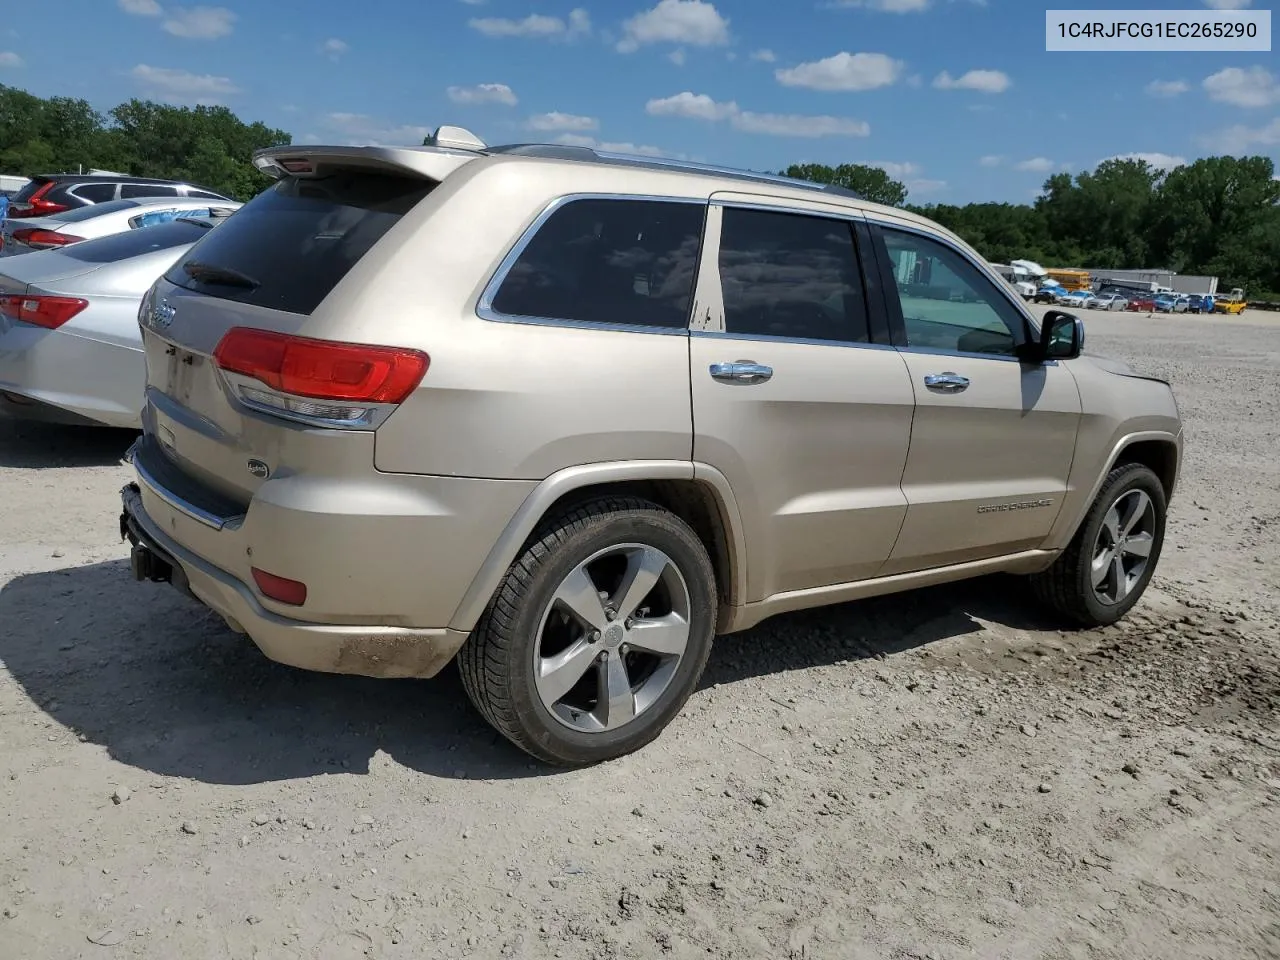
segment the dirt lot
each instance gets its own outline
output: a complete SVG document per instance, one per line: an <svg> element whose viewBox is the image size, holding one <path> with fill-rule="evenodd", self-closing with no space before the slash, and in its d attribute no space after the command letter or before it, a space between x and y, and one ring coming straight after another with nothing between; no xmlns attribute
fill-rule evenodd
<svg viewBox="0 0 1280 960"><path fill-rule="evenodd" d="M559 774L531 764L475 718L452 671L435 682L386 682L308 675L275 665L170 589L132 583L115 529L127 436L0 424L0 958L566 957L939 958L1255 958L1280 956L1280 318L1219 319L1089 315L1089 351L1119 357L1174 382L1188 427L1188 455L1156 586L1124 626L1084 634L1058 633L1024 600L1020 583L1002 578L782 618L719 644L702 688L662 740L635 757L587 771Z"/></svg>

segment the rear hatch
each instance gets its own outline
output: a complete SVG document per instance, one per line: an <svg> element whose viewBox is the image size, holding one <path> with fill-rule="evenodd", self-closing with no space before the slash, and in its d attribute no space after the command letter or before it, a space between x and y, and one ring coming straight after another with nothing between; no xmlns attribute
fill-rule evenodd
<svg viewBox="0 0 1280 960"><path fill-rule="evenodd" d="M185 480L184 496L202 491L222 504L246 505L267 476L345 474L372 469L372 432L425 373L425 355L392 347L344 344L319 336L335 326L312 318L328 295L369 252L381 243L396 244L396 227L447 175L480 154L436 148L274 148L255 157L259 167L280 178L176 262L144 300L140 314L148 372L147 404L139 462L176 479L175 468Z"/></svg>

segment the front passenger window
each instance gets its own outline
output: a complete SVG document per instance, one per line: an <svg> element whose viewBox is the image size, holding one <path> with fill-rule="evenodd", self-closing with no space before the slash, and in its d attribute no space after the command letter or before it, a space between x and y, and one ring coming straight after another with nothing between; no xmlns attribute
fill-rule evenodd
<svg viewBox="0 0 1280 960"><path fill-rule="evenodd" d="M1023 329L1023 318L1005 296L965 258L947 245L918 234L883 227L882 231L899 296L908 346L932 349L955 353L1014 356L1017 339L1014 332Z"/></svg>

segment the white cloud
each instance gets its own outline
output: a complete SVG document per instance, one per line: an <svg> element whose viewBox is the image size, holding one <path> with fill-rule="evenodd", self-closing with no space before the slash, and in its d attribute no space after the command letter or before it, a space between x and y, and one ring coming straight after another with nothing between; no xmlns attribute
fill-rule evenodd
<svg viewBox="0 0 1280 960"><path fill-rule="evenodd" d="M932 83L935 88L947 90L958 89L965 89L992 94L1004 93L1011 85L1010 79L1003 71L978 69L968 71L958 78L954 78L945 70L938 74Z"/></svg>
<svg viewBox="0 0 1280 960"><path fill-rule="evenodd" d="M432 131L431 127L412 125L392 126L368 115L356 113L334 112L326 115L324 121L327 128L345 137L349 145L389 145L393 146L420 145Z"/></svg>
<svg viewBox="0 0 1280 960"><path fill-rule="evenodd" d="M725 119L739 112L736 102L719 103L709 96L686 91L670 97L650 100L646 105L646 112L655 116L668 116L713 121Z"/></svg>
<svg viewBox="0 0 1280 960"><path fill-rule="evenodd" d="M1280 146L1280 116L1261 127L1251 127L1244 125L1235 125L1203 139L1203 144L1217 153L1225 153L1235 155L1244 155L1256 147L1275 148Z"/></svg>
<svg viewBox="0 0 1280 960"><path fill-rule="evenodd" d="M21 68L24 64L23 59L16 53L9 51L2 51L0 54L0 68Z"/></svg>
<svg viewBox="0 0 1280 960"><path fill-rule="evenodd" d="M802 63L794 67L775 70L775 78L784 86L827 91L857 91L874 89L893 84L902 72L903 64L887 55L878 53L855 53L842 52L819 61Z"/></svg>
<svg viewBox="0 0 1280 960"><path fill-rule="evenodd" d="M468 21L470 27L490 38L517 37L560 40L571 40L589 34L592 28L589 13L584 9L578 8L571 11L567 19L533 13L521 20L502 18L475 18Z"/></svg>
<svg viewBox="0 0 1280 960"><path fill-rule="evenodd" d="M559 131L581 131L597 130L600 122L594 117L575 115L554 111L531 116L526 123L527 127L532 130L544 132Z"/></svg>
<svg viewBox="0 0 1280 960"><path fill-rule="evenodd" d="M1052 160L1042 157L1037 157L1016 163L1014 168L1020 171L1041 173L1048 172L1054 169L1056 165Z"/></svg>
<svg viewBox="0 0 1280 960"><path fill-rule="evenodd" d="M931 0L836 0L833 6L846 8L863 7L874 10L892 13L903 13L922 12L930 6Z"/></svg>
<svg viewBox="0 0 1280 960"><path fill-rule="evenodd" d="M678 66L683 66L686 61L686 55L683 48L679 48L669 53L667 57L672 63Z"/></svg>
<svg viewBox="0 0 1280 960"><path fill-rule="evenodd" d="M1280 85L1274 75L1260 66L1254 66L1246 69L1237 67L1226 68L1206 78L1202 84L1211 99L1241 107L1264 107L1280 101Z"/></svg>
<svg viewBox="0 0 1280 960"><path fill-rule="evenodd" d="M607 152L652 157L662 157L678 159L682 159L683 155L675 154L657 147L646 145L640 145L630 142L616 142L600 141L593 137L577 134L567 133L557 138L557 142L563 144L571 146L580 146Z"/></svg>
<svg viewBox="0 0 1280 960"><path fill-rule="evenodd" d="M656 6L632 17L623 24L623 38L616 44L619 52L632 53L644 44L671 43L702 47L724 45L729 42L729 21L720 14L712 3L701 0L661 0Z"/></svg>
<svg viewBox="0 0 1280 960"><path fill-rule="evenodd" d="M919 164L911 162L895 162L882 161L872 162L868 165L882 169L893 178L901 180L915 176L923 171Z"/></svg>
<svg viewBox="0 0 1280 960"><path fill-rule="evenodd" d="M944 180L924 178L909 179L905 183L910 194L920 195L941 192L947 188L948 182Z"/></svg>
<svg viewBox="0 0 1280 960"><path fill-rule="evenodd" d="M320 52L335 61L348 52L349 46L346 42L338 38L330 38L321 45Z"/></svg>
<svg viewBox="0 0 1280 960"><path fill-rule="evenodd" d="M161 16L163 11L157 0L119 0L119 7L126 13L131 15L156 17Z"/></svg>
<svg viewBox="0 0 1280 960"><path fill-rule="evenodd" d="M1160 152L1133 152L1104 158L1100 163L1110 160L1139 160L1144 161L1150 166L1158 170L1167 171L1187 164L1187 158L1180 156L1175 156Z"/></svg>
<svg viewBox="0 0 1280 960"><path fill-rule="evenodd" d="M178 37L209 40L216 39L230 35L233 31L237 15L227 8L198 6L187 8L170 8L162 25L165 31Z"/></svg>
<svg viewBox="0 0 1280 960"><path fill-rule="evenodd" d="M728 120L733 128L745 133L798 137L848 136L867 136L870 131L867 123L854 119L820 115L761 113L741 110L736 102L718 102L706 95L686 91L671 97L650 100L646 105L646 112L655 116L677 117L712 122Z"/></svg>
<svg viewBox="0 0 1280 960"><path fill-rule="evenodd" d="M1213 9L1226 10L1247 8L1251 6L1253 0L1204 0L1205 6Z"/></svg>
<svg viewBox="0 0 1280 960"><path fill-rule="evenodd" d="M465 105L494 104L513 106L519 102L511 87L505 84L495 83L484 83L468 87L452 86L448 87L446 92L452 102Z"/></svg>
<svg viewBox="0 0 1280 960"><path fill-rule="evenodd" d="M1168 81L1156 80L1146 85L1145 92L1151 96L1163 98L1170 98L1178 96L1190 90L1189 84L1181 80Z"/></svg>
<svg viewBox="0 0 1280 960"><path fill-rule="evenodd" d="M182 70L154 67L140 63L130 71L130 75L140 84L147 95L170 103L183 104L193 103L207 105L222 103L224 99L242 91L227 77L205 74L201 75Z"/></svg>
<svg viewBox="0 0 1280 960"><path fill-rule="evenodd" d="M1000 155L985 155L980 158L979 163L982 167L992 168L1000 166L1004 161L1004 157Z"/></svg>
<svg viewBox="0 0 1280 960"><path fill-rule="evenodd" d="M750 55L750 60L767 63L772 63L776 62L777 58L776 54L770 49L765 48L754 51Z"/></svg>

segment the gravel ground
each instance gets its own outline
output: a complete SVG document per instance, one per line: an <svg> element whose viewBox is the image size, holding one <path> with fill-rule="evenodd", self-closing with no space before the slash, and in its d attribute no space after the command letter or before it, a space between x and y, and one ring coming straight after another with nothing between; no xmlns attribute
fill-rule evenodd
<svg viewBox="0 0 1280 960"><path fill-rule="evenodd" d="M1062 634L1026 602L1017 580L998 578L779 618L718 645L702 687L663 738L637 756L582 772L548 772L500 741L469 709L453 671L432 682L383 682L305 674L275 665L170 589L133 583L115 530L127 435L0 424L0 811L0 956L18 958L566 957L953 958L1256 958L1280 956L1280 545L1280 317L1217 319L1088 315L1089 351L1121 358L1174 382L1187 426L1188 452L1162 567L1143 605L1120 627Z"/></svg>

